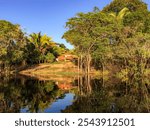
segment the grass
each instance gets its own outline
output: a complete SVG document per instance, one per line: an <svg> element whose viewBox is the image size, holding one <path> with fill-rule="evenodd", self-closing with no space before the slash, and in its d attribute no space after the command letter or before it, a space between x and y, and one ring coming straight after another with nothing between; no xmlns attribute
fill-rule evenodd
<svg viewBox="0 0 150 130"><path fill-rule="evenodd" d="M62 72L58 72L54 73L57 75L68 76L74 76L80 74L77 72L71 72L63 71Z"/></svg>
<svg viewBox="0 0 150 130"><path fill-rule="evenodd" d="M44 64L40 64L32 66L18 73L28 76L33 76L37 77L39 76L46 77L50 76L57 77L61 76L64 77L62 76L71 77L75 77L79 75L84 75L86 74L82 72L78 72L78 67L71 62L55 62L57 63L47 64L48 63ZM102 73L101 71L97 71L93 69L92 70L90 74L90 75L95 77L96 76L101 77L103 75L104 77L104 75L108 75L108 71L104 71L102 75Z"/></svg>
<svg viewBox="0 0 150 130"><path fill-rule="evenodd" d="M51 64L41 64L32 66L18 73L21 73L19 74L30 75L41 75L45 76L43 75L47 76L54 75L71 76L74 76L78 74L77 66L76 66L71 62L59 62L57 63L58 62Z"/></svg>

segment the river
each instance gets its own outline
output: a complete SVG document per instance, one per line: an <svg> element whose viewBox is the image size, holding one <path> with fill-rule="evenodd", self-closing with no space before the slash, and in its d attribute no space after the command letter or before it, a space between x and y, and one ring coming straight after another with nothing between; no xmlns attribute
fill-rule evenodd
<svg viewBox="0 0 150 130"><path fill-rule="evenodd" d="M71 78L71 79L63 77L64 79L60 80L54 79L56 80L40 79L34 78L21 75L15 75L17 76L5 77L0 77L0 112L3 113L136 113L142 112L146 113L150 112L150 84L148 79L143 80L131 81L122 81L118 79L114 78L108 79L110 78L93 78L89 76L80 77L76 78Z"/></svg>

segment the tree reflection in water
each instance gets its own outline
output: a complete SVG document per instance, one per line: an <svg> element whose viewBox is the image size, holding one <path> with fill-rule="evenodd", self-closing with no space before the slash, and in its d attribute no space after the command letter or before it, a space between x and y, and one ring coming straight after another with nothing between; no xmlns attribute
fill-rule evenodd
<svg viewBox="0 0 150 130"><path fill-rule="evenodd" d="M20 109L27 108L28 112L42 112L59 97L60 98L62 98L65 92L66 91L61 91L57 86L54 81L40 81L36 79L33 79L21 77L17 78L8 79L8 78L1 79L0 86L0 112L20 112Z"/></svg>
<svg viewBox="0 0 150 130"><path fill-rule="evenodd" d="M80 77L71 83L67 82L58 82L50 80L47 81L34 79L27 77L18 76L14 78L0 78L0 112L21 112L21 110L26 109L26 112L45 112L45 110L50 108L58 99L64 99L67 92L68 93L73 93L74 97L72 103L65 103L70 105L68 106L63 106L63 110L61 105L59 105L61 112L72 112L77 113L81 112L94 113L98 112L102 113L109 112L150 112L150 82L147 78L138 80L133 79L132 81L121 81L118 79L112 79L106 80L102 78L100 79L96 79L90 78L92 77L88 75L83 77ZM64 100L59 100L59 103L64 104ZM72 87L77 86L79 87Z"/></svg>
<svg viewBox="0 0 150 130"><path fill-rule="evenodd" d="M78 92L77 97L73 104L69 106L64 110L62 112L87 113L111 113L109 112L114 113L112 112L119 113L123 112L125 113L146 112L150 112L150 81L147 79L137 80L133 79L131 83L131 81L122 82L118 79L114 79L106 81L102 78L103 79L89 79L79 77L81 78L78 81L79 86L78 87ZM90 83L90 84L87 85L87 83Z"/></svg>

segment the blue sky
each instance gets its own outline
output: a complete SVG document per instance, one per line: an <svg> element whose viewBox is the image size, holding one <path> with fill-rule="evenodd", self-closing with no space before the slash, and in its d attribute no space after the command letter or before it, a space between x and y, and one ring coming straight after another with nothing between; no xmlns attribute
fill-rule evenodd
<svg viewBox="0 0 150 130"><path fill-rule="evenodd" d="M65 28L65 23L69 18L74 17L76 13L81 12L85 12L92 11L94 6L96 6L100 8L101 9L112 1L113 0L0 0L0 19L8 20L9 21L16 24L20 24L23 29L28 33L37 32L41 31L44 34L46 34L52 37L54 42L63 43L69 48L72 48L70 44L66 43L65 39L61 39L62 36L66 29ZM144 0L149 6L149 10L150 8L150 0Z"/></svg>

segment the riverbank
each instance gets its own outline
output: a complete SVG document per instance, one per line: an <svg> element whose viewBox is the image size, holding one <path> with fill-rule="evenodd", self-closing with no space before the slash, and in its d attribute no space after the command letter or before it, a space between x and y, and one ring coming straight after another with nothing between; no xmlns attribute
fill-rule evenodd
<svg viewBox="0 0 150 130"><path fill-rule="evenodd" d="M64 77L68 79L69 80L73 80L69 78L76 77L79 75L77 66L75 65L71 62L60 62L56 63L58 62L50 64L44 64L46 63L42 64L34 65L29 67L24 70L20 71L19 74L32 77L38 78L40 80L44 79L45 80L53 80L57 79L58 81L58 79L62 81L64 80Z"/></svg>
<svg viewBox="0 0 150 130"><path fill-rule="evenodd" d="M58 74L63 75L71 75L78 74L78 70L76 65L75 65L71 62L56 62L51 64L45 63L41 64L33 65L27 68L26 69L19 72L21 74L28 74L35 75L33 74L38 75L60 75Z"/></svg>
<svg viewBox="0 0 150 130"><path fill-rule="evenodd" d="M68 61L66 62L57 62L50 64L40 64L31 66L19 72L19 74L28 76L33 77L35 77L39 79L46 79L48 80L53 77L53 78L57 78L58 80L58 78L63 79L63 77L78 77L79 75L81 76L85 74L80 72L79 73L78 68L74 63ZM91 72L92 77L93 76L100 75L100 72L97 71L93 69Z"/></svg>

